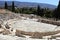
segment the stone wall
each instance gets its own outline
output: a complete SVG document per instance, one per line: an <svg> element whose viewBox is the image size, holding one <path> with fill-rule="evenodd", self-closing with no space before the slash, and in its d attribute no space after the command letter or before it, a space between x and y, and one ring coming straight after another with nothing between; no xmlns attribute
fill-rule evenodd
<svg viewBox="0 0 60 40"><path fill-rule="evenodd" d="M58 34L56 33L60 33L60 30L56 31L48 32L27 32L19 30L16 30L16 34L15 32L16 36L27 35L32 37L29 38L40 38L40 39L44 36L48 36Z"/></svg>

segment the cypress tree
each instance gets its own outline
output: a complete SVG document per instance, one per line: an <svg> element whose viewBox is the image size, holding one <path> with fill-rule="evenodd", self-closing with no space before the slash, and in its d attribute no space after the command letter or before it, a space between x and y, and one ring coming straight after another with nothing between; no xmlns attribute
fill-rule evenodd
<svg viewBox="0 0 60 40"><path fill-rule="evenodd" d="M5 9L9 8L7 6L7 2L5 0Z"/></svg>
<svg viewBox="0 0 60 40"><path fill-rule="evenodd" d="M14 2L13 0L12 2L12 12L14 12L15 11Z"/></svg>
<svg viewBox="0 0 60 40"><path fill-rule="evenodd" d="M38 4L37 11L37 15L40 15L40 6Z"/></svg>
<svg viewBox="0 0 60 40"><path fill-rule="evenodd" d="M60 0L59 3L57 7L54 12L54 15L56 19L60 19Z"/></svg>
<svg viewBox="0 0 60 40"><path fill-rule="evenodd" d="M37 11L37 15L42 16L43 16L43 10L38 4Z"/></svg>

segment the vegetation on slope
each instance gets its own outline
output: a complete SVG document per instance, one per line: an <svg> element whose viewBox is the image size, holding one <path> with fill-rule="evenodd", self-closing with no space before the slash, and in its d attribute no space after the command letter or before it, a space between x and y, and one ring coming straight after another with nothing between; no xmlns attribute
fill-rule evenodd
<svg viewBox="0 0 60 40"><path fill-rule="evenodd" d="M38 5L37 4L37 8L32 8L34 7L28 8L29 7L19 8L15 7L14 2L13 0L12 2L12 6L8 8L7 6L7 2L5 2L5 9L7 9L7 8L13 12L18 13L22 13L29 14L33 14L38 15L42 17L50 18L54 18L57 19L55 20L60 19L59 16L60 18L60 0L58 6L56 9L52 10L48 8L42 8Z"/></svg>

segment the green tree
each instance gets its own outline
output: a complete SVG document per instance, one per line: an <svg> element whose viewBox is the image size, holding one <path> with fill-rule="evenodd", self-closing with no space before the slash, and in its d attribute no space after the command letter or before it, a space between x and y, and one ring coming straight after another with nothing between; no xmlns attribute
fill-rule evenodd
<svg viewBox="0 0 60 40"><path fill-rule="evenodd" d="M54 11L49 9L50 8L45 8L44 11L44 17L49 18L51 18L53 15L52 11Z"/></svg>
<svg viewBox="0 0 60 40"><path fill-rule="evenodd" d="M14 1L12 1L12 12L16 11L15 10Z"/></svg>
<svg viewBox="0 0 60 40"><path fill-rule="evenodd" d="M7 6L7 2L5 0L5 9L9 8Z"/></svg>
<svg viewBox="0 0 60 40"><path fill-rule="evenodd" d="M37 11L37 15L42 16L43 16L43 10L38 4Z"/></svg>
<svg viewBox="0 0 60 40"><path fill-rule="evenodd" d="M60 19L60 0L58 6L54 11L54 16L56 19Z"/></svg>
<svg viewBox="0 0 60 40"><path fill-rule="evenodd" d="M37 11L37 15L40 15L40 6L38 4Z"/></svg>

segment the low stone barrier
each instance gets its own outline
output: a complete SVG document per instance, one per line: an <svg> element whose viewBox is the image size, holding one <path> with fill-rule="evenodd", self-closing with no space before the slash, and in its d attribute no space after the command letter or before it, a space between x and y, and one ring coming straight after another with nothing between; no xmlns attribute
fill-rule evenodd
<svg viewBox="0 0 60 40"><path fill-rule="evenodd" d="M55 25L60 26L60 22L48 20L41 20L41 22L51 24Z"/></svg>
<svg viewBox="0 0 60 40"><path fill-rule="evenodd" d="M29 38L40 38L40 39L44 36L54 35L58 33L60 33L60 30L56 31L48 32L27 32L19 30L16 30L16 34L15 32L16 36L27 35L32 37Z"/></svg>

